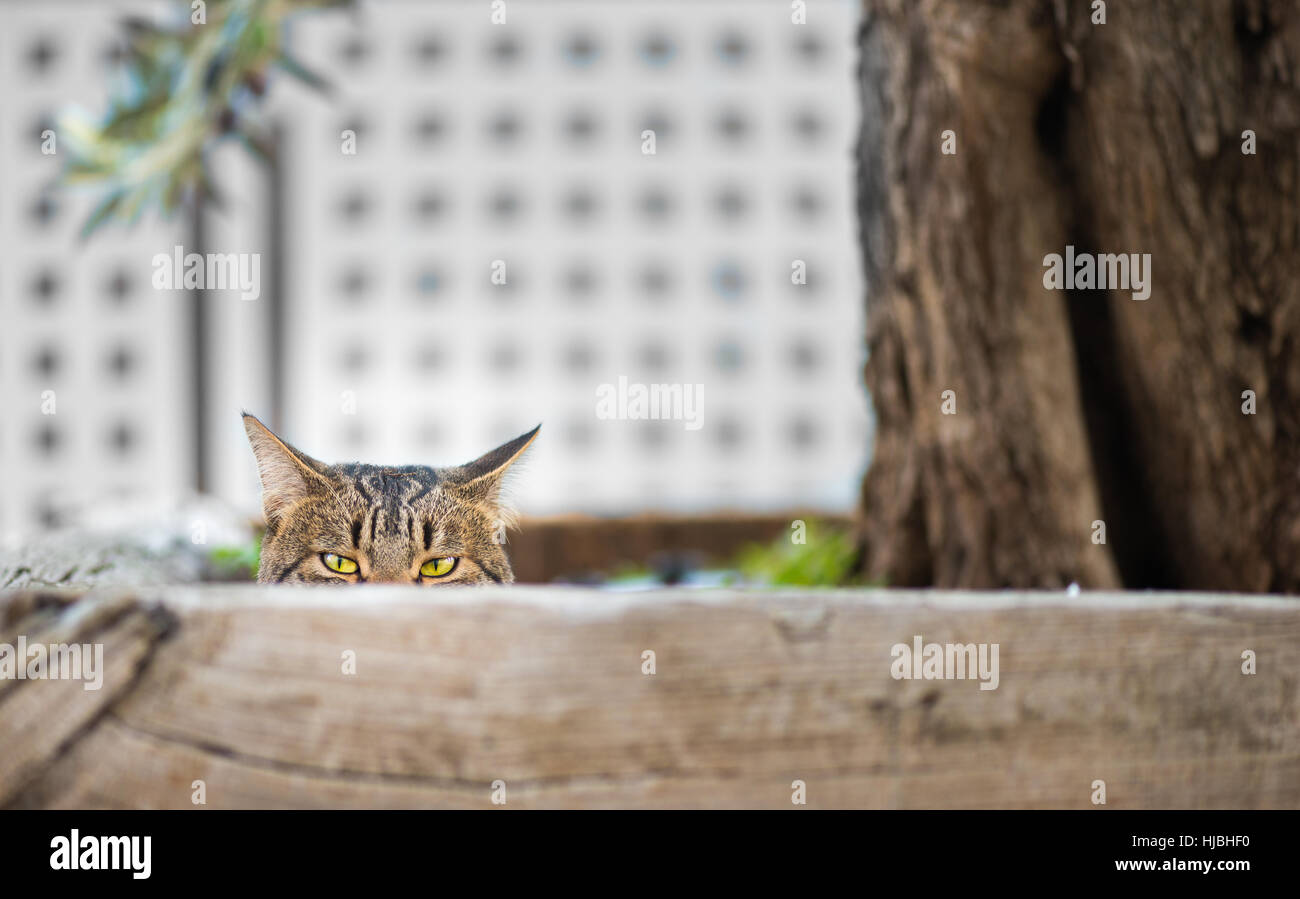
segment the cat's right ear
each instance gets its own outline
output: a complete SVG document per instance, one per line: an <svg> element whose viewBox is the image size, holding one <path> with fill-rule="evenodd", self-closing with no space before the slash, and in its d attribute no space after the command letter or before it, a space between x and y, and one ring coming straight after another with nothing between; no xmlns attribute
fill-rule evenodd
<svg viewBox="0 0 1300 899"><path fill-rule="evenodd" d="M254 416L244 412L243 421L250 443L258 464L264 512L269 523L295 502L314 492L328 488L328 482L323 473L324 466L281 440Z"/></svg>

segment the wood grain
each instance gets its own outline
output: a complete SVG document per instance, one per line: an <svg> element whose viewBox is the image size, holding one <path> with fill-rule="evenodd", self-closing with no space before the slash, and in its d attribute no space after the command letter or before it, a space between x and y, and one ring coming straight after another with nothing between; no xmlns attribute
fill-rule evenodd
<svg viewBox="0 0 1300 899"><path fill-rule="evenodd" d="M203 586L88 594L10 594L0 598L2 640L102 641L108 675L98 693L68 681L0 681L0 807L191 808L191 783L205 781L208 808L431 807L492 808L491 783L505 780L507 807L791 807L792 780L807 782L807 808L1091 808L1092 781L1105 780L1109 808L1298 807L1300 798L1300 605L1291 600L1184 594L972 594L903 591L699 592L669 590L630 594L551 588L425 591L359 588L346 590ZM1000 687L982 692L976 680L893 680L890 647L918 634L926 641L1000 644ZM1258 674L1242 674L1241 653L1257 653ZM341 673L344 650L356 652L356 675ZM656 674L641 674L644 650L656 652Z"/></svg>

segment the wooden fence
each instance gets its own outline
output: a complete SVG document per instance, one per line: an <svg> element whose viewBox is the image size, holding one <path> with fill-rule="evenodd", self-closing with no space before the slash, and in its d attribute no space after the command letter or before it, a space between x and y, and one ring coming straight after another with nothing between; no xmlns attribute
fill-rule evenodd
<svg viewBox="0 0 1300 899"><path fill-rule="evenodd" d="M89 592L26 591L0 595L0 645L102 644L102 687L88 691L85 680L0 678L0 807L193 807L200 792L208 807L495 807L646 807L879 808L1054 807L1094 809L1101 785L1108 808L1299 807L1300 782L1300 603L1288 599L1146 594L957 594L897 591L698 592L671 590L624 594L569 588L508 588L419 591L407 588L307 589L198 585ZM997 689L981 689L980 679L896 679L894 646L923 643L998 644Z"/></svg>

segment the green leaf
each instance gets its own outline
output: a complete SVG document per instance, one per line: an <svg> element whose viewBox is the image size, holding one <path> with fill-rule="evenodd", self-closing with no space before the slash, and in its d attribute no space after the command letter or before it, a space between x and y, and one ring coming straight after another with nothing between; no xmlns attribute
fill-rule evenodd
<svg viewBox="0 0 1300 899"><path fill-rule="evenodd" d="M82 228L80 234L80 239L85 240L114 214L124 199L125 192L120 191L110 195L95 208Z"/></svg>
<svg viewBox="0 0 1300 899"><path fill-rule="evenodd" d="M290 16L304 9L350 6L353 0L228 0L209 4L207 25L189 25L188 2L175 1L187 11L184 26L162 27L142 19L126 19L123 24L129 50L117 93L101 117L70 115L60 118L59 135L63 165L60 186L100 182L106 193L82 228L83 237L95 232L110 219L133 221L150 209L172 215L189 197L216 197L207 161L210 149L223 140L236 137L265 165L274 149L252 126L262 97L267 69L274 64L318 91L332 92L331 84L281 51L283 31Z"/></svg>
<svg viewBox="0 0 1300 899"><path fill-rule="evenodd" d="M281 53L276 60L276 65L286 72L297 78L309 86L325 94L332 94L334 89L331 83L322 77L307 69L286 53Z"/></svg>

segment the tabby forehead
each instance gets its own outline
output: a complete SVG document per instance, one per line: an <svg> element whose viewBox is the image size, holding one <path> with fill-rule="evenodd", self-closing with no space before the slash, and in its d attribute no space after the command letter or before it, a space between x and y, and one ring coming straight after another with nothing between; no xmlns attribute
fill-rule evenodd
<svg viewBox="0 0 1300 899"><path fill-rule="evenodd" d="M341 488L355 517L352 522L353 543L359 546L383 543L422 544L424 533L432 527L438 518L452 511L435 473L414 472L403 473L390 469L368 469L343 476Z"/></svg>
<svg viewBox="0 0 1300 899"><path fill-rule="evenodd" d="M431 468L420 466L392 467L353 464L337 466L336 470L341 480L353 487L367 503L381 502L412 503L431 492L439 483L438 473Z"/></svg>
<svg viewBox="0 0 1300 899"><path fill-rule="evenodd" d="M345 479L341 489L350 518L350 542L368 559L372 573L378 576L399 576L406 574L418 556L426 551L422 538L439 516L449 514L442 491L428 482L413 478L394 477L390 472L372 471Z"/></svg>
<svg viewBox="0 0 1300 899"><path fill-rule="evenodd" d="M416 583L420 584L509 583L514 579L500 536L511 515L500 503L499 489L503 475L536 436L537 428L462 466L440 469L423 466L387 466L350 463L331 465L318 461L282 441L253 416L244 415L244 422L258 465L267 522L258 576L264 583ZM459 564L444 581L417 573L431 557L453 556ZM358 562L359 571L339 571L325 559L332 554Z"/></svg>

